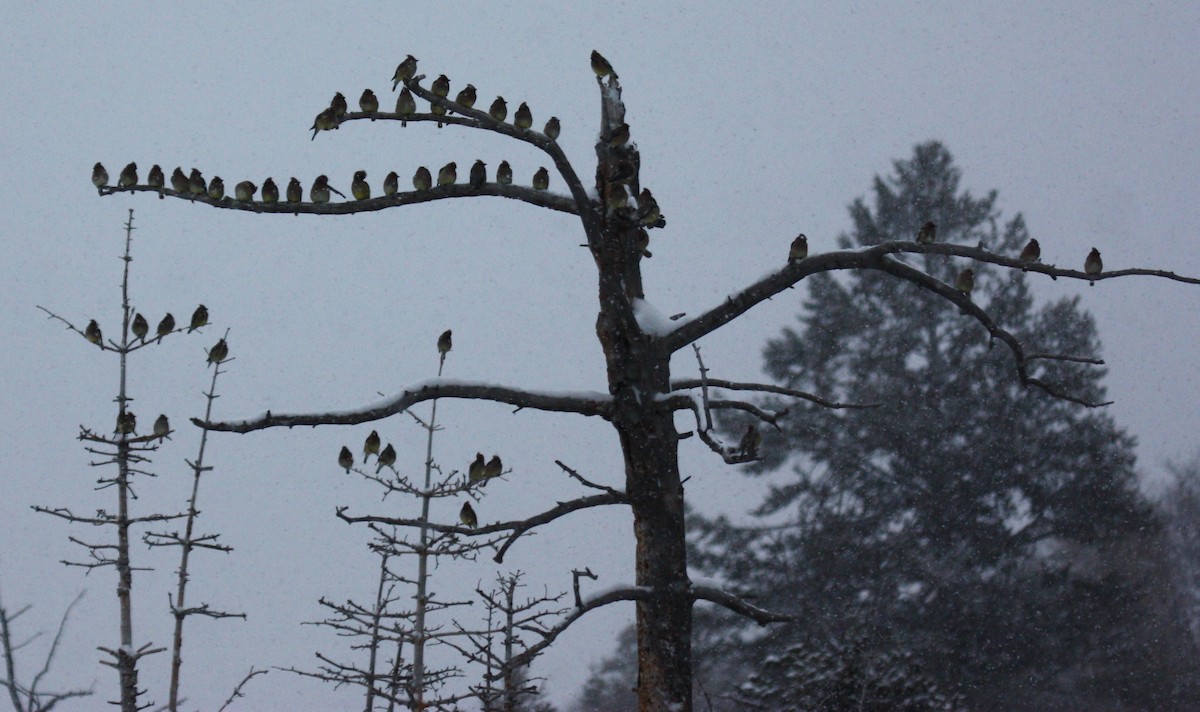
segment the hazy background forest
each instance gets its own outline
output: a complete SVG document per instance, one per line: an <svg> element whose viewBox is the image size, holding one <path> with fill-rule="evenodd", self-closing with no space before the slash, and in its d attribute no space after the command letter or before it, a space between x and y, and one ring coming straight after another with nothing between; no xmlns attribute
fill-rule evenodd
<svg viewBox="0 0 1200 712"><path fill-rule="evenodd" d="M234 181L325 175L345 193L354 170L365 169L376 187L389 170L508 159L526 181L542 159L452 128L358 124L309 140L308 126L336 90L353 99L368 86L390 105L390 72L407 52L420 57L422 69L561 117L561 143L582 171L590 170L598 107L586 54L597 47L619 68L646 184L670 219L643 266L648 299L666 313L699 311L781 263L791 237L804 231L814 252L876 240L865 218L887 225L874 185L934 138L950 152L964 190L1001 218L946 233L1003 244L1021 229L1042 242L1044 260L1079 266L1094 245L1110 267L1143 265L1198 275L1200 124L1200 10L1186 3L1095 11L1091 5L973 9L938 2L902 9L885 4L652 7L476 4L450 12L424 3L370 9L297 2L287 10L222 3L182 9L150 4L5 9L0 87L20 108L4 138L3 332L7 335L0 585L6 607L35 603L23 630L47 630L82 588L53 678L64 686L96 684L99 698L111 699L111 672L97 664L96 646L115 644L111 575L64 569L76 530L30 510L30 504L109 507L75 438L79 424L110 425L116 365L45 319L35 305L116 326L122 221L135 206L134 303L149 313L182 316L204 301L215 324L200 337L165 343L133 366L140 416L166 411L179 426L203 408L204 350L229 327L232 361L218 415L356 406L437 372L436 335L452 326L457 341L446 374L541 388L603 389L593 271L573 218L498 200L455 201L350 217L261 216L126 195L98 199L87 177L93 163L193 166ZM1065 301L1079 338L1107 361L1101 386L1115 405L1089 413L1013 390L1000 348L990 353L978 330L900 286L855 280L812 284L757 310L702 344L707 364L729 378L825 378L793 339L844 289L867 300L866 325L895 332L904 319L933 318L978 371L946 371L942 391L957 409L903 420L915 432L964 423L957 472L1007 451L983 419L1048 409L1115 455L1101 464L1077 453L1070 466L1105 472L1128 507L1076 524L1077 549L1042 552L1057 563L1119 548L1106 562L1160 594L1174 578L1147 501L1170 486L1170 462L1194 468L1200 422L1200 289L1139 278L1084 284L1031 278L1010 316L1031 329L1046 307ZM193 625L185 680L192 707L216 709L251 665L303 666L339 641L302 623L322 616L317 599L362 596L372 585L366 535L334 519L335 504L367 511L395 505L336 467L338 447L361 442L369 427L215 437L204 523L236 550L199 560L197 596L250 618ZM681 448L696 523L696 576L758 578L763 563L795 574L768 587L779 599L812 586L811 547L825 540L834 553L895 510L882 507L844 526L806 478L863 488L892 508L921 499L840 462L834 447L893 446L886 422L870 417L851 427L814 413L765 444L770 472L723 466L701 447ZM516 516L578 493L552 462L559 458L605 484L620 484L620 452L606 424L457 402L443 406L438 457L464 468L477 450L502 453L514 476L489 494L480 520ZM1186 644L1164 600L1113 587L1072 598L1070 579L1025 586L1023 560L1009 549L987 552L1008 567L1012 589L965 585L959 556L946 558L944 573L979 606L947 613L999 625L993 601L1017 591L1054 603L1032 659L1006 659L1006 685L1040 661L1080 660L1085 640L1059 655L1057 633L1104 612L1140 610L1105 629L1132 646L1067 680L1083 687L1107 665L1150 664ZM906 637L949 599L914 587L912 605L835 607L876 568L907 584L936 563L914 544L897 560L882 546L822 566L846 577L828 577L823 650L795 649L796 668L828 669L831 651L858 651L856 633L895 620ZM568 590L571 567L591 567L601 587L632 581L629 518L588 511L513 549L504 568L525 570L532 586ZM611 688L593 676L633 617L630 606L606 608L571 630L533 667L559 709ZM696 653L705 685L739 683L814 634L807 626L773 632L769 646L721 649L731 622L715 618ZM309 709L358 704L342 692L273 672L254 683L246 709ZM177 509L199 435L183 429L156 458L157 479L140 485L138 507ZM172 558L139 550L150 571L135 578L140 638L165 643ZM720 516L738 525L805 524L754 538L742 557L712 556L734 536ZM436 574L443 591L466 590L494 576L491 563L447 566ZM385 424L403 462L418 466L423 440L416 426L397 418ZM856 382L849 367L829 388L914 387L896 369ZM924 635L913 646L925 658L943 660L971 641ZM1171 688L1141 678L1104 698L1113 702ZM904 332L879 339L877 357L899 363ZM921 679L949 698L945 670L923 668ZM1004 274L980 280L989 299L1011 287ZM150 659L142 683L161 689L164 663ZM677 376L695 368L677 358Z"/></svg>

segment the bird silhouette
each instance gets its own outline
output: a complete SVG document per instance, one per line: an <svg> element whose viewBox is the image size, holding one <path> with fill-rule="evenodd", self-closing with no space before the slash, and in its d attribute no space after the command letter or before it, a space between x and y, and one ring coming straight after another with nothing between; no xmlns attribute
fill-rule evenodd
<svg viewBox="0 0 1200 712"><path fill-rule="evenodd" d="M108 185L109 176L104 166L98 161L94 166L92 176L93 185L99 189Z"/></svg>
<svg viewBox="0 0 1200 712"><path fill-rule="evenodd" d="M410 80L415 74L417 67L418 60L410 54L396 67L393 78L394 82L393 87L393 92L400 83Z"/></svg>
<svg viewBox="0 0 1200 712"><path fill-rule="evenodd" d="M803 234L799 234L792 242L790 246L788 261L793 262L805 259L808 253L807 237Z"/></svg>

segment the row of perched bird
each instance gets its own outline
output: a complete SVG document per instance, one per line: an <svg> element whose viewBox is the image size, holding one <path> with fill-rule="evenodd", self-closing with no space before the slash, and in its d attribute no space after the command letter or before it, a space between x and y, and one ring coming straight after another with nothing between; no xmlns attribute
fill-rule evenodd
<svg viewBox="0 0 1200 712"><path fill-rule="evenodd" d="M793 262L805 259L808 253L807 237L801 233L792 242L789 249L788 261ZM1084 260L1084 272L1088 275L1098 275L1104 270L1101 254L1094 246ZM1040 244L1036 238L1031 238L1024 247L1019 256L1019 261L1027 263L1040 262L1041 254ZM968 267L958 274L955 281L955 289L969 296L974 287L974 270ZM919 230L915 241L920 244L931 244L935 242L937 226L931 221L926 221ZM1089 280L1089 286L1094 285L1094 281Z"/></svg>
<svg viewBox="0 0 1200 712"><path fill-rule="evenodd" d="M131 331L137 339L145 344L149 331L148 322L140 312L135 314L130 325ZM176 330L176 321L171 313L167 313L158 323L154 340L160 341L165 336ZM97 321L93 318L85 328L83 333L86 340L103 348L103 337L101 329ZM202 303L194 311L187 332L189 333L208 324L208 310Z"/></svg>
<svg viewBox="0 0 1200 712"><path fill-rule="evenodd" d="M195 167L187 177L180 167L176 167L171 177L171 189L178 193L205 196L214 200L225 199L225 186L219 175L207 181ZM332 194L345 195L329 185L327 176L319 175L308 192L312 203L328 203ZM351 187L352 194L358 201L371 198L371 187L366 181L366 171L360 170L354 174ZM433 177L428 168L421 166L413 173L412 182L415 191L429 190L433 185ZM236 183L234 197L240 202L253 202L259 187L247 180ZM469 184L478 189L487 183L486 163L477 159L469 172ZM450 162L438 170L436 186L454 185L457 181L457 163ZM271 177L262 184L261 202L270 204L279 203L280 190ZM288 203L302 203L303 187L299 180L292 176L283 195ZM118 182L120 188L138 186L137 163L130 163L121 172ZM95 163L91 180L96 188L101 189L108 185L109 177L107 171L101 163ZM532 176L532 187L537 190L548 190L550 178L548 169L542 166ZM502 161L496 170L495 183L506 186L512 183L512 169L507 161ZM399 192L399 175L393 171L388 174L383 183L383 194L390 197ZM164 176L160 167L156 164L151 170L146 184L151 188L164 189Z"/></svg>
<svg viewBox="0 0 1200 712"><path fill-rule="evenodd" d="M137 420L136 416L132 411L126 410L117 415L116 426L114 430L114 434L136 435ZM153 435L161 441L168 438L171 431L168 417L164 414L160 414L153 424Z"/></svg>

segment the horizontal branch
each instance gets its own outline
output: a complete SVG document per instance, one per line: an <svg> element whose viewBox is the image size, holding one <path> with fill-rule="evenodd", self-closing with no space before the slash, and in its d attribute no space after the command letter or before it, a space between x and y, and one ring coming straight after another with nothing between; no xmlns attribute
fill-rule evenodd
<svg viewBox="0 0 1200 712"><path fill-rule="evenodd" d="M798 620L799 616L774 612L757 607L730 593L714 587L692 585L691 590L693 600L706 600L722 606L738 614L753 620L760 625L764 625L774 622L786 622Z"/></svg>
<svg viewBox="0 0 1200 712"><path fill-rule="evenodd" d="M833 409L865 409L881 407L879 403L857 404L831 401L804 391L768 384L741 382L707 378L705 379L672 379L670 386L673 391L701 388L705 386L730 390L743 390L765 392L808 400L822 406Z"/></svg>
<svg viewBox="0 0 1200 712"><path fill-rule="evenodd" d="M192 422L203 429L244 433L266 428L342 424L358 424L386 418L425 401L442 398L476 399L508 404L519 408L530 408L553 412L568 412L588 416L610 417L613 399L608 394L597 392L561 392L535 391L506 387L488 383L435 378L412 385L394 396L359 409L303 414L274 414L270 411L252 418L230 421L205 421L193 417Z"/></svg>

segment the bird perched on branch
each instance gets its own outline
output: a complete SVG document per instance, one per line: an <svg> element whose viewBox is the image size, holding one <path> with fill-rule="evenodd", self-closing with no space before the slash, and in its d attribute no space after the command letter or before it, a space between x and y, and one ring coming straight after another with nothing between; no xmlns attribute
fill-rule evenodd
<svg viewBox="0 0 1200 712"><path fill-rule="evenodd" d="M1103 265L1100 252L1093 247L1085 260L1084 269L1085 273L1089 275L1095 275L1103 272ZM1089 286L1094 286L1094 281L1089 280Z"/></svg>
<svg viewBox="0 0 1200 712"><path fill-rule="evenodd" d="M477 190L483 186L486 181L486 164L481 160L476 160L472 166L469 176L469 182L471 186Z"/></svg>
<svg viewBox="0 0 1200 712"><path fill-rule="evenodd" d="M503 467L501 459L498 455L493 455L484 466L483 473L484 477L489 479L500 476L503 472Z"/></svg>
<svg viewBox="0 0 1200 712"><path fill-rule="evenodd" d="M156 336L158 340L174 331L176 324L175 319L171 313L167 313L159 322L156 329Z"/></svg>
<svg viewBox="0 0 1200 712"><path fill-rule="evenodd" d="M136 434L136 415L131 411L122 411L118 416L114 432L120 434Z"/></svg>
<svg viewBox="0 0 1200 712"><path fill-rule="evenodd" d="M372 430L365 440L363 448L363 464L365 465L372 454L378 455L380 451L381 441L377 430Z"/></svg>
<svg viewBox="0 0 1200 712"><path fill-rule="evenodd" d="M118 187L128 187L136 185L138 180L137 173L137 167L135 162L130 162L121 172L118 179Z"/></svg>
<svg viewBox="0 0 1200 712"><path fill-rule="evenodd" d="M1019 258L1022 262L1036 262L1040 260L1041 251L1040 250L1040 245L1036 238L1031 238L1024 247Z"/></svg>
<svg viewBox="0 0 1200 712"><path fill-rule="evenodd" d="M449 162L439 170L437 182L437 186L450 185L455 183L457 178L455 162Z"/></svg>
<svg viewBox="0 0 1200 712"><path fill-rule="evenodd" d="M331 101L329 108L335 117L339 119L347 113L348 107L345 96L341 93L337 92Z"/></svg>
<svg viewBox="0 0 1200 712"><path fill-rule="evenodd" d="M286 189L286 198L288 203L298 203L302 201L303 193L302 185L298 179L292 176Z"/></svg>
<svg viewBox="0 0 1200 712"><path fill-rule="evenodd" d="M348 474L353 466L354 463L352 454L347 446L342 446L338 456L338 464L345 469L346 473Z"/></svg>
<svg viewBox="0 0 1200 712"><path fill-rule="evenodd" d="M372 90L368 88L364 90L359 99L359 106L361 111L367 113L376 113L379 109L379 100ZM371 120L374 121L373 117Z"/></svg>
<svg viewBox="0 0 1200 712"><path fill-rule="evenodd" d="M762 441L762 436L757 427L751 422L739 442L738 450L742 456L751 459L757 459L758 455L758 451Z"/></svg>
<svg viewBox="0 0 1200 712"><path fill-rule="evenodd" d="M172 189L179 193L183 194L189 192L189 184L187 176L182 172L181 168L177 166L174 170L171 176L171 183Z"/></svg>
<svg viewBox="0 0 1200 712"><path fill-rule="evenodd" d="M505 100L501 97L498 96L489 108L489 114L495 121L503 122L507 116L507 106Z"/></svg>
<svg viewBox="0 0 1200 712"><path fill-rule="evenodd" d="M87 340L92 343L102 347L102 333L97 321L93 319L89 323L85 329L84 335Z"/></svg>
<svg viewBox="0 0 1200 712"><path fill-rule="evenodd" d="M252 202L254 194L257 190L257 186L250 181L246 180L238 183L235 187L235 196L238 201L245 202Z"/></svg>
<svg viewBox="0 0 1200 712"><path fill-rule="evenodd" d="M443 98L447 97L449 92L450 84L448 77L441 73L433 82L431 86L431 92L436 96Z"/></svg>
<svg viewBox="0 0 1200 712"><path fill-rule="evenodd" d="M351 187L352 193L356 200L365 200L370 198L371 190L369 185L365 180L367 175L365 170L359 170L354 173Z"/></svg>
<svg viewBox="0 0 1200 712"><path fill-rule="evenodd" d="M649 240L650 242L648 231L643 228L639 228L636 239L636 246L641 255L646 258L651 258L652 254L648 249Z"/></svg>
<svg viewBox="0 0 1200 712"><path fill-rule="evenodd" d="M328 177L323 174L318 176L310 190L310 200L314 203L327 203L330 199L330 193L336 194L344 199L346 196L339 191L328 184Z"/></svg>
<svg viewBox="0 0 1200 712"><path fill-rule="evenodd" d="M335 129L338 124L337 116L332 108L326 108L317 115L311 128L313 132L312 136L309 140L315 140L315 137L319 131Z"/></svg>
<svg viewBox="0 0 1200 712"><path fill-rule="evenodd" d="M427 190L430 188L432 181L431 173L426 167L422 166L415 171L412 181L414 188L419 191Z"/></svg>
<svg viewBox="0 0 1200 712"><path fill-rule="evenodd" d="M549 176L548 169L544 167L540 167L535 173L532 180L532 185L534 189L540 190L544 190L548 189L549 181Z"/></svg>
<svg viewBox="0 0 1200 712"><path fill-rule="evenodd" d="M969 298L974 287L975 282L973 269L968 268L961 271L957 276L955 282L955 289L962 293Z"/></svg>
<svg viewBox="0 0 1200 712"><path fill-rule="evenodd" d="M153 434L158 437L160 442L169 437L170 427L168 417L164 414L160 414L153 424Z"/></svg>
<svg viewBox="0 0 1200 712"><path fill-rule="evenodd" d="M383 184L383 191L385 196L394 196L398 191L398 175L394 170L385 177Z"/></svg>
<svg viewBox="0 0 1200 712"><path fill-rule="evenodd" d="M559 119L552 116L545 125L543 133L552 140L555 140L559 137L561 128Z"/></svg>
<svg viewBox="0 0 1200 712"><path fill-rule="evenodd" d="M274 204L278 202L280 196L278 187L270 176L264 182L261 191L261 196L262 202L269 204Z"/></svg>
<svg viewBox="0 0 1200 712"><path fill-rule="evenodd" d="M188 188L189 192L195 195L207 195L207 186L204 178L198 169L193 168L190 172L188 180Z"/></svg>
<svg viewBox="0 0 1200 712"><path fill-rule="evenodd" d="M466 526L472 529L476 528L478 524L477 516L474 510L471 506L469 502L465 502L460 510L459 517L460 521Z"/></svg>
<svg viewBox="0 0 1200 712"><path fill-rule="evenodd" d="M918 233L916 238L916 242L922 244L932 244L936 239L936 224L931 221L928 221L923 224Z"/></svg>
<svg viewBox="0 0 1200 712"><path fill-rule="evenodd" d="M452 350L452 330L447 328L439 337L437 343L437 348L442 360L448 352Z"/></svg>
<svg viewBox="0 0 1200 712"><path fill-rule="evenodd" d="M630 137L630 128L627 123L623 123L613 128L609 136L609 142L612 147L619 147L625 145L628 141Z"/></svg>
<svg viewBox="0 0 1200 712"><path fill-rule="evenodd" d="M209 182L208 189L208 196L214 200L221 200L224 196L224 188L222 179L218 176L214 176Z"/></svg>
<svg viewBox="0 0 1200 712"><path fill-rule="evenodd" d="M510 164L506 161L502 161L497 168L496 181L499 184L512 184L512 170Z"/></svg>
<svg viewBox="0 0 1200 712"><path fill-rule="evenodd" d="M154 164L149 173L147 179L147 184L153 188L160 189L159 196L161 200L163 197L161 190L165 185L165 177L162 169L158 164Z"/></svg>
<svg viewBox="0 0 1200 712"><path fill-rule="evenodd" d="M389 443L380 453L377 458L377 474L385 467L394 468L394 464L397 456L393 445Z"/></svg>
<svg viewBox="0 0 1200 712"><path fill-rule="evenodd" d="M643 188L637 199L639 222L643 225L648 226L655 225L662 217L661 212L656 200L649 189Z"/></svg>
<svg viewBox="0 0 1200 712"><path fill-rule="evenodd" d="M467 108L472 108L477 98L476 88L472 84L468 84L456 96L455 102L460 105Z"/></svg>
<svg viewBox="0 0 1200 712"><path fill-rule="evenodd" d="M410 54L397 66L393 78L393 91L395 91L397 86L401 83L409 80L415 75L417 67L418 60Z"/></svg>
<svg viewBox="0 0 1200 712"><path fill-rule="evenodd" d="M469 482L474 483L486 479L485 470L485 460L482 452L477 452L475 459L468 467Z"/></svg>
<svg viewBox="0 0 1200 712"><path fill-rule="evenodd" d="M533 120L531 111L526 102L522 102L515 113L513 122L514 126L524 129L528 129L532 126Z"/></svg>
<svg viewBox="0 0 1200 712"><path fill-rule="evenodd" d="M131 330L135 337L136 337L144 343L149 330L148 323L144 316L137 312L131 324Z"/></svg>
<svg viewBox="0 0 1200 712"><path fill-rule="evenodd" d="M99 189L108 185L109 176L104 166L98 161L94 166L92 176L93 185Z"/></svg>
<svg viewBox="0 0 1200 712"><path fill-rule="evenodd" d="M601 79L607 76L611 75L616 79L616 75L610 63L601 55L597 51L593 50L590 59L591 67L596 76Z"/></svg>
<svg viewBox="0 0 1200 712"><path fill-rule="evenodd" d="M414 97L407 88L401 91L397 99L396 108L396 113L402 116L410 116L416 113L416 105ZM402 120L402 126L407 125Z"/></svg>
<svg viewBox="0 0 1200 712"><path fill-rule="evenodd" d="M208 324L208 312L206 306L201 304L194 310L187 333L190 333L195 330Z"/></svg>
<svg viewBox="0 0 1200 712"><path fill-rule="evenodd" d="M228 345L223 337L209 350L207 362L211 364L219 364L225 360L228 355Z"/></svg>
<svg viewBox="0 0 1200 712"><path fill-rule="evenodd" d="M792 242L790 246L788 261L793 262L805 259L808 253L808 247L806 235L800 233Z"/></svg>

